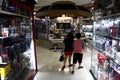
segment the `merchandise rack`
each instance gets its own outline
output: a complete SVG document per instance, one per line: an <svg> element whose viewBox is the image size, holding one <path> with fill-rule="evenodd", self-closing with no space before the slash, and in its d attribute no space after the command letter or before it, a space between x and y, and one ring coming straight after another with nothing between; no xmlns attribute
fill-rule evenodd
<svg viewBox="0 0 120 80"><path fill-rule="evenodd" d="M92 56L91 60L92 60L91 66L91 70L90 71L93 76L95 79L96 80L119 80L120 78L120 67L119 63L120 59L120 49L119 51L120 47L120 13L116 13L118 14L115 14L103 17L104 18L96 19L94 22L93 39L93 45ZM107 21L107 25L106 23ZM106 31L107 30L109 31Z"/></svg>
<svg viewBox="0 0 120 80"><path fill-rule="evenodd" d="M32 76L29 76L26 75L33 74L31 75L34 76L38 70L37 69L37 64L36 51L35 36L35 31L34 20L34 16L33 12L34 6L36 2L33 0L28 0L29 4L25 5L25 4L27 1L20 2L20 0L2 0L4 1L8 1L10 5L11 4L14 4L14 7L21 8L21 10L22 10L26 11L25 16L23 12L22 13L16 12L18 13L14 12L16 13L12 12L7 11L9 10L2 10L0 6L0 20L2 20L4 17L7 22L7 20L11 22L12 22L11 19L12 20L15 22L10 24L14 24L16 29L18 29L18 24L20 24L19 19L20 21L22 20L26 22L27 22L27 25L24 27L28 27L28 23L31 28L31 31L29 32L31 35L31 42L29 42L29 49L25 48L25 50L19 54L17 55L16 53L17 57L18 58L14 58L12 61L8 56L9 61L4 63L7 64L9 64L9 66L3 67L1 68L0 66L1 71L2 69L4 73L0 73L4 75L1 75L1 80L11 80L15 79L19 80L17 78L21 76L22 78L23 73L25 74L24 79L26 76L29 78L30 77ZM0 40L4 41L5 38L12 38L12 40L18 39L17 38L17 36L6 36L5 34L4 38L2 34L2 38L1 36ZM19 41L23 40L21 41L26 41L26 38L28 41L28 38L25 37L27 37L26 32L23 31L25 35L24 38L25 39L18 38L21 40ZM13 46L18 44L15 43L10 45L4 46L1 48L0 49ZM18 61L20 61L13 65L16 65L16 68L15 66L13 70L12 68L13 64L16 59ZM16 70L18 69L18 72L16 71L14 71L18 73L11 72L15 70ZM27 58L24 56L23 56L24 54L27 55ZM28 59L28 62L30 63L26 63L25 64L25 60L27 62ZM1 21L0 25L1 26L3 26ZM18 35L18 37L22 36L20 35L22 34ZM3 65L3 62L0 64ZM18 31L20 30L16 30L14 31ZM21 66L17 66L17 64L19 65ZM28 15L26 14L31 13ZM26 44L27 46L27 41ZM29 55L29 60L28 58ZM32 61L31 59L32 56ZM8 20L9 18L10 20ZM32 26L31 24L32 22ZM19 42L21 43L23 42ZM19 56L19 60L18 59ZM21 68L19 69L17 68ZM26 74L27 73L29 74Z"/></svg>

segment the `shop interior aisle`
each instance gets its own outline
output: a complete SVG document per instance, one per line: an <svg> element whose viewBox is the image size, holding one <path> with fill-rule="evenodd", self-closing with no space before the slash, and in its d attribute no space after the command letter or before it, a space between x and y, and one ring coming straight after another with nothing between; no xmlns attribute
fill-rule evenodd
<svg viewBox="0 0 120 80"><path fill-rule="evenodd" d="M63 62L59 62L59 59L58 61L60 55L60 51L62 50L57 50L57 52L54 52L54 50L50 50L46 48L39 46L38 45L36 51L37 49L38 68L38 71L34 79L35 80L94 80L92 76L89 71L90 70L91 60L91 50L88 48L86 48L84 52L84 56L82 65L85 67L81 69L77 69L77 64L76 66L75 73L73 74L71 74L70 70L72 69L68 67L66 67L64 71L61 71L62 63Z"/></svg>

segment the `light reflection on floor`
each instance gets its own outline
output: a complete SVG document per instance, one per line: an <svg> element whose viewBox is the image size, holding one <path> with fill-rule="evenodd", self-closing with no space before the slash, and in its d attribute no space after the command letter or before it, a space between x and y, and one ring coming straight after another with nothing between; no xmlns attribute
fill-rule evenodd
<svg viewBox="0 0 120 80"><path fill-rule="evenodd" d="M64 71L61 71L61 70L63 63L61 62L59 62L60 50L56 52L55 52L52 50L51 50L38 46L37 48L37 52L38 66L39 70L34 79L35 80L94 80L89 72L90 66L90 60L91 60L90 56L91 54L87 52L83 51L85 52L83 61L82 65L85 67L81 69L77 69L78 65L76 64L75 70L75 74L73 74L75 75L71 74L71 71L72 67L69 68L68 66L65 68ZM89 51L88 49L87 51ZM67 64L68 65L68 62Z"/></svg>

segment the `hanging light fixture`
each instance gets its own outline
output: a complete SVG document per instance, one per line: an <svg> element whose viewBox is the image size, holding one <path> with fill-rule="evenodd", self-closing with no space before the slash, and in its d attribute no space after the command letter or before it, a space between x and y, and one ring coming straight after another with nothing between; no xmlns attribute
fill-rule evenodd
<svg viewBox="0 0 120 80"><path fill-rule="evenodd" d="M75 5L75 3L68 1L59 1L55 2L50 5L43 7L36 12L36 17L43 18L46 16L49 16L51 18L61 17L63 14L67 16L68 17L76 18L76 17L80 16L91 17L92 15L92 13L87 9L81 6L77 5Z"/></svg>

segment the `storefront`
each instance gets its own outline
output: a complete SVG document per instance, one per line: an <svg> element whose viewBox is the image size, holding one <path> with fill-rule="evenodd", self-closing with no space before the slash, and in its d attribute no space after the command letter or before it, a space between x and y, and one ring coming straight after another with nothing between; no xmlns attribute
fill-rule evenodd
<svg viewBox="0 0 120 80"><path fill-rule="evenodd" d="M40 38L42 38L42 42L43 41L48 40L45 42L49 44L47 45L46 46L50 48L54 48L56 45L58 48L62 48L62 44L63 40L68 32L79 32L82 28L82 21L83 17L91 17L92 15L92 13L87 9L81 6L76 5L72 2L68 1L58 1L53 3L49 6L42 7L41 9L36 12L36 17L37 17L41 18L40 22L41 24L40 28L41 30L39 36L40 34ZM42 46L45 46L45 44L41 42ZM43 39L44 37L44 40Z"/></svg>

